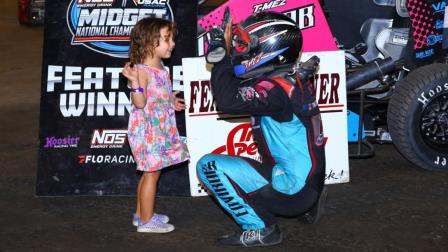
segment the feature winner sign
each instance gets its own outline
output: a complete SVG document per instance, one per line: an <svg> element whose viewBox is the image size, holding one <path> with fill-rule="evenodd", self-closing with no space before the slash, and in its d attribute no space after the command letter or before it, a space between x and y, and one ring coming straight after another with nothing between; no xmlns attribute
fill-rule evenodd
<svg viewBox="0 0 448 252"><path fill-rule="evenodd" d="M304 37L303 53L299 61L305 61L314 55L320 58L320 68L314 79L316 95L322 115L325 141L326 159L326 183L343 183L349 181L346 96L345 81L345 61L344 52L337 49L330 31L319 4L317 0L289 1L246 1L230 0L197 22L205 30L198 38L198 52L204 54L207 49L207 31L214 25L220 25L224 9L228 6L235 22L239 22L254 12L269 10L285 13L295 20L301 29ZM186 115L186 124L188 135L188 144L191 156L190 165L190 184L192 196L206 195L206 190L196 178L195 165L200 157L208 153L239 155L260 160L254 141L253 143L249 118L236 118L217 111L211 91L210 78L210 65L206 65L205 58L191 58L183 60L185 96L188 107Z"/></svg>
<svg viewBox="0 0 448 252"><path fill-rule="evenodd" d="M181 58L195 56L192 48L196 48L196 12L197 0L62 0L46 2L46 12L42 74L38 169L36 189L36 195L134 195L139 176L136 176L134 159L130 151L127 139L127 126L131 105L129 92L126 86L126 80L120 75L123 65L127 61L129 46L129 36L134 25L141 19L147 17L158 17L176 22L179 31L176 49L167 65L173 76L175 84L179 84L181 79ZM159 186L159 195L189 195L187 164L181 164L161 178ZM181 135L185 135L184 117L179 115L179 128Z"/></svg>

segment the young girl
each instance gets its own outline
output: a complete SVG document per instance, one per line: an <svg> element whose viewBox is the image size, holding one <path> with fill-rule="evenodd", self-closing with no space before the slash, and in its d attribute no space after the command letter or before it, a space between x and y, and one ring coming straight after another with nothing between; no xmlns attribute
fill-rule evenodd
<svg viewBox="0 0 448 252"><path fill-rule="evenodd" d="M137 170L144 172L137 187L137 207L133 219L133 223L137 228L137 232L167 233L174 230L174 226L168 223L168 216L155 213L154 209L157 184L160 174L160 170L169 166L188 160L189 154L186 145L181 141L176 126L175 111L184 110L185 106L182 99L176 97L177 92L173 93L169 74L165 69L161 60L171 56L175 44L173 40L174 26L171 22L156 18L144 18L135 25L131 34L131 43L129 53L131 62L126 64L122 72L128 79L133 107L132 112L129 117L128 136L130 147L137 164Z"/></svg>

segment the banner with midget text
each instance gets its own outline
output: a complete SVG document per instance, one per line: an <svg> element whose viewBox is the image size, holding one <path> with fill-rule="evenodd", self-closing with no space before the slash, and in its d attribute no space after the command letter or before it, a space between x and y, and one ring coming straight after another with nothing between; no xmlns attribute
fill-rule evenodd
<svg viewBox="0 0 448 252"><path fill-rule="evenodd" d="M182 80L181 71L181 58L195 56L196 40L197 0L60 0L46 2L44 42L41 93L38 166L36 186L36 195L41 196L80 195L134 195L139 178L135 169L135 163L127 141L127 126L129 114L131 110L130 94L126 86L126 81L121 74L124 63L128 61L129 37L133 26L143 17L157 17L173 21L177 24L178 33L176 39L177 45L171 59L165 62L170 71L175 86L179 89ZM189 189L187 164L183 164L170 168L160 178L158 195L190 195ZM184 114L180 112L177 116L178 127L181 135L186 136Z"/></svg>

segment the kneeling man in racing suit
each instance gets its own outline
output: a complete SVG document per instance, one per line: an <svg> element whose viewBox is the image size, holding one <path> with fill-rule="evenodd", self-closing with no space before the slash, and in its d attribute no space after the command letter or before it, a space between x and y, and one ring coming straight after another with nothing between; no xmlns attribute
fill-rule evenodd
<svg viewBox="0 0 448 252"><path fill-rule="evenodd" d="M282 243L282 235L276 222L275 215L308 217L309 223L317 220L323 209L326 194L323 190L325 175L325 159L321 118L310 79L315 72L319 62L317 56L298 66L297 62L302 46L302 35L294 21L282 14L271 12L261 12L247 18L232 28L231 22L225 26L225 33L219 28L212 28L209 52L213 54L213 47L222 42L225 53L217 62L215 55L207 55L207 62L215 63L212 71L211 80L212 92L219 110L225 113L235 115L250 115L253 137L261 157L261 162L246 157L212 154L207 154L200 159L197 165L198 176L221 205L241 227L242 231L217 239L223 245L248 246L267 246Z"/></svg>

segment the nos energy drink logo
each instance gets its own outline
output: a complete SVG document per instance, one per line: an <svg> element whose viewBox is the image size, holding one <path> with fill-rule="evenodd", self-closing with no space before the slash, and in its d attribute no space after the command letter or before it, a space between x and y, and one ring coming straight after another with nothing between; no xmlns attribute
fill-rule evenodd
<svg viewBox="0 0 448 252"><path fill-rule="evenodd" d="M169 0L72 0L67 11L67 23L72 35L72 45L83 45L94 51L114 57L123 58L128 58L129 38L133 26L141 19L147 17L156 17L168 20L173 21L173 15Z"/></svg>

